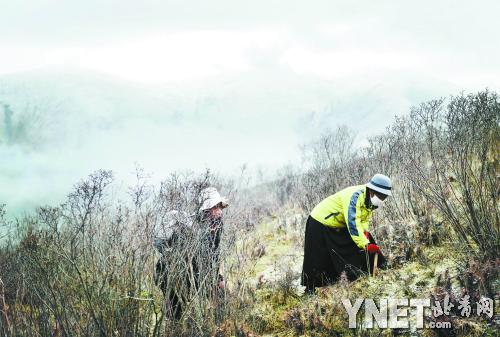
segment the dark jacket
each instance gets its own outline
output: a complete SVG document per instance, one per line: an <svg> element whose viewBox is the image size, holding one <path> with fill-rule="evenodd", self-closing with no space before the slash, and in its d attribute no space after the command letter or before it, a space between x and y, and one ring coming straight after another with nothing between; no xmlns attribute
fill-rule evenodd
<svg viewBox="0 0 500 337"><path fill-rule="evenodd" d="M165 293L168 287L167 281L169 270L169 253L176 254L180 253L186 257L186 265L192 267L193 275L189 274L191 270L183 270L188 288L192 287L192 280L197 289L200 285L200 282L214 278L219 281L223 279L219 273L220 265L220 242L222 233L223 223L221 220L212 221L207 218L199 218L199 227L191 231L182 230L174 231L172 235L169 239L155 239L155 246L161 254L161 256L156 265L155 282ZM187 243L190 247L184 247Z"/></svg>

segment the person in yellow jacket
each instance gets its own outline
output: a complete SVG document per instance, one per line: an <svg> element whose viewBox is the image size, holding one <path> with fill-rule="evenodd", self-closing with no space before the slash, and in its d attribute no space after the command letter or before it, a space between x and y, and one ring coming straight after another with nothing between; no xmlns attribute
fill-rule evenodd
<svg viewBox="0 0 500 337"><path fill-rule="evenodd" d="M350 281L373 269L373 260L374 254L379 254L378 262L381 266L385 266L385 259L378 246L369 232L369 224L374 210L382 206L386 198L391 195L392 184L390 178L381 174L375 174L367 184L348 187L324 199L311 211L306 224L303 268L301 280L301 284L306 287L306 292L314 292L314 288L325 286L336 281L344 271Z"/></svg>

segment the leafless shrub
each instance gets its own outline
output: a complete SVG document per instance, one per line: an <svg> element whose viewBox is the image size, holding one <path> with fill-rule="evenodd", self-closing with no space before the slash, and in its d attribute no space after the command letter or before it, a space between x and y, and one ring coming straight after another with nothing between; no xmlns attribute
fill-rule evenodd
<svg viewBox="0 0 500 337"><path fill-rule="evenodd" d="M315 205L325 197L336 192L338 190L356 182L358 171L355 164L356 156L356 152L353 146L355 133L347 127L339 127L334 131L327 131L316 140L308 144L302 145L303 158L303 162L307 164L302 168L304 171L300 176L296 178L296 186L294 197L296 204L306 212L310 212Z"/></svg>
<svg viewBox="0 0 500 337"><path fill-rule="evenodd" d="M0 260L2 267L1 280L8 279L8 284L0 286L1 332L21 336L50 336L54 334L64 336L166 336L174 334L199 335L207 334L215 324L227 315L225 293L217 287L218 275L211 269L213 256L203 250L202 237L208 232L198 220L199 193L203 188L214 184L231 194L231 182L219 182L209 171L200 176L189 174L173 174L163 181L158 188L148 183L148 175L138 168L136 185L127 190L131 203L117 199L113 186L113 177L110 171L98 171L76 184L65 203L57 207L40 207L36 213L19 220L18 231L11 244L3 247ZM163 227L166 213L173 209L182 210L193 217L193 229L167 257L168 271L166 293L177 291L185 308L182 322L174 323L165 311L164 299L154 281L155 264L159 258L152 245L155 227ZM228 226L220 252L222 261L235 242L234 226ZM229 222L237 220L237 209L226 218ZM197 287L186 286L188 279ZM196 272L192 270L193 265L200 266ZM200 277L195 282L195 273Z"/></svg>
<svg viewBox="0 0 500 337"><path fill-rule="evenodd" d="M498 166L500 130L500 110L497 95L488 91L475 94L451 97L446 106L446 99L430 101L412 109L409 115L395 118L384 134L369 138L369 146L361 149L353 149L353 133L344 127L328 132L303 147L305 165L301 173L288 169L279 179L286 192L281 190L280 195L292 195L298 206L307 214L321 200L344 187L365 182L376 172L383 172L394 180L393 197L389 199L386 206L375 214L375 233L380 232L385 241L391 236L394 240L390 244L403 243L406 256L411 255L408 249L416 242L426 245L435 244L445 238L466 244L467 249L472 249L487 258L496 258L500 250L498 196ZM447 236L448 228L456 233L454 237ZM400 231L405 227L410 230Z"/></svg>
<svg viewBox="0 0 500 337"><path fill-rule="evenodd" d="M278 220L280 230L294 239L303 232L304 216L322 199L349 185L364 183L376 172L382 172L394 179L394 196L381 211L374 215L375 235L385 249L393 254L393 263L399 263L419 255L413 248L416 242L426 245L436 244L445 237L455 243L457 248L473 252L474 258L465 266L462 286L471 294L482 293L493 295L491 284L498 278L498 253L500 249L500 229L498 212L499 106L496 94L487 91L472 95L452 97L447 106L444 99L421 104L407 116L397 118L384 134L369 139L369 146L364 149L353 148L353 131L342 126L303 147L304 165L298 168L290 166L280 172L276 181L251 184L245 172L235 179L222 178L208 171L200 175L180 173L170 175L158 185L150 184L148 173L137 169L137 182L123 195L115 190L113 176L110 171L98 171L76 185L64 204L54 207L45 206L13 223L6 222L4 207L0 207L0 228L16 228L9 233L0 230L0 333L4 335L27 336L201 336L213 333L250 335L235 316L253 305L256 296L252 285L248 282L257 260L265 251L258 239L244 240L263 218L281 214ZM208 186L215 186L231 199L231 205L226 211L223 236L218 257L211 255L202 243L208 232L198 214L200 190ZM191 229L182 235L178 245L164 256L168 271L165 275L164 297L155 284L155 265L159 257L152 244L156 229L165 227L170 210L184 211L192 221ZM286 269L274 288L284 301L294 299L293 282L298 276ZM183 305L182 317L175 321L169 311L168 296L173 290ZM287 319L298 334L307 320L293 314ZM228 287L223 290L217 286L219 261ZM289 218L284 208L293 209L293 216Z"/></svg>
<svg viewBox="0 0 500 337"><path fill-rule="evenodd" d="M410 151L408 145L404 160L405 165L403 171L415 192L425 197L430 204L437 208L444 221L451 226L461 243L466 244L468 248L479 252L484 256L496 258L500 249L500 228L498 204L498 162L500 131L500 107L496 94L487 91L465 96L452 97L446 107L443 100L432 101L424 104L412 111L409 131L407 137L409 144L416 148L423 148L425 156L419 155L420 151Z"/></svg>

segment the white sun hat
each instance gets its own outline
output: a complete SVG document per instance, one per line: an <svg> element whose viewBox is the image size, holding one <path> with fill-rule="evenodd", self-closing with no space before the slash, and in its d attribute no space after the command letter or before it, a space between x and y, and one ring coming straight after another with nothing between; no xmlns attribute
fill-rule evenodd
<svg viewBox="0 0 500 337"><path fill-rule="evenodd" d="M171 210L165 214L163 220L155 225L153 235L157 238L169 240L171 238L174 231L179 228L184 227L188 228L192 226L192 221L185 211L181 211L175 210Z"/></svg>
<svg viewBox="0 0 500 337"><path fill-rule="evenodd" d="M199 201L201 205L200 210L201 211L207 210L212 208L220 203L222 206L224 208L228 206L228 200L220 195L216 188L212 187L209 187L201 191Z"/></svg>

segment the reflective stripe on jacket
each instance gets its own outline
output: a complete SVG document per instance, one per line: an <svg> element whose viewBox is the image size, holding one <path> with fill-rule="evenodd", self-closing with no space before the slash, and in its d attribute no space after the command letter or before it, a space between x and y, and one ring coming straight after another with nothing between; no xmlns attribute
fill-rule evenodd
<svg viewBox="0 0 500 337"><path fill-rule="evenodd" d="M370 241L364 236L364 231L368 231L369 227L369 223L372 217L372 212L375 207L371 206L370 209L366 204L367 192L366 185L358 185L346 188L324 199L312 210L311 215L314 219L327 226L335 228L347 228L352 239L359 248L363 249Z"/></svg>

